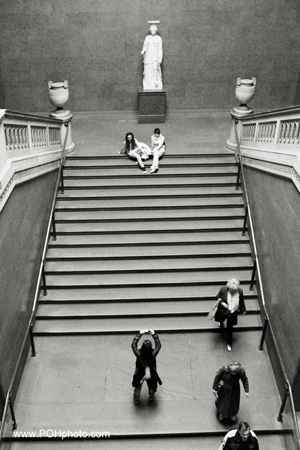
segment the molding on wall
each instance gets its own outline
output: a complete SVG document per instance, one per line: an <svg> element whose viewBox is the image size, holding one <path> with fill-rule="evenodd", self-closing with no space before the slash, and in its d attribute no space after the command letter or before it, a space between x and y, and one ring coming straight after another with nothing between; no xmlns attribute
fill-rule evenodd
<svg viewBox="0 0 300 450"><path fill-rule="evenodd" d="M278 148L267 147L261 148L240 145L240 149L243 160L243 164L257 169L290 179L294 184L298 191L300 192L300 153L298 149L282 146ZM238 148L235 142L234 142L229 138L226 142L226 148L230 151L234 152L237 160L238 158Z"/></svg>
<svg viewBox="0 0 300 450"><path fill-rule="evenodd" d="M15 186L36 177L59 168L60 160L56 159L56 160L37 165L37 166L24 169L19 169L13 170L13 164L12 166L12 170L10 170L10 177L6 184L4 189L0 191L0 210L1 212L5 205Z"/></svg>
<svg viewBox="0 0 300 450"><path fill-rule="evenodd" d="M298 163L298 167L290 162L285 164L281 162L264 160L245 155L243 155L243 163L248 166L271 173L288 178L293 181L293 182L300 193L300 175L299 160Z"/></svg>

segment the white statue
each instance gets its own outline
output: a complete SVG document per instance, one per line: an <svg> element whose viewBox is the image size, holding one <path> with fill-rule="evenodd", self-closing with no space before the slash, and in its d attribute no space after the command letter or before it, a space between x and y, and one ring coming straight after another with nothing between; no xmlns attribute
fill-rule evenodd
<svg viewBox="0 0 300 450"><path fill-rule="evenodd" d="M161 65L163 54L162 45L162 41L161 37L157 35L157 27L156 23L159 23L159 21L148 21L151 23L150 30L150 34L146 36L141 54L144 55L144 62L143 85L143 90L155 90L163 88L162 81Z"/></svg>

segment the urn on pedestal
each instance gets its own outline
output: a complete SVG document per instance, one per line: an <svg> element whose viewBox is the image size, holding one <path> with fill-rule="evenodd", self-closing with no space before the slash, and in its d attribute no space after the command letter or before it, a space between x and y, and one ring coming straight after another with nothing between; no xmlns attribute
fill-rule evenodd
<svg viewBox="0 0 300 450"><path fill-rule="evenodd" d="M48 82L49 96L50 102L57 108L49 115L54 117L64 119L70 115L70 111L64 109L64 104L68 101L69 97L69 93L68 82L66 79L64 82L56 82L54 83L51 81Z"/></svg>
<svg viewBox="0 0 300 450"><path fill-rule="evenodd" d="M235 91L235 95L238 101L241 103L240 106L233 108L234 115L241 115L239 116L247 115L253 113L253 109L246 105L253 99L255 94L256 80L255 76L251 79L245 79L237 78L237 83Z"/></svg>

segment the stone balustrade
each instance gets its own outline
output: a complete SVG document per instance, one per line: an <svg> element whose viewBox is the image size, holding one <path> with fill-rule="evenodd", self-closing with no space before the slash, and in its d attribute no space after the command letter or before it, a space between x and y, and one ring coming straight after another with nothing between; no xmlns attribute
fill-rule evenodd
<svg viewBox="0 0 300 450"><path fill-rule="evenodd" d="M237 136L239 141L241 154L244 164L266 171L290 178L295 184L300 192L300 105L287 108L253 114L246 116L240 117L232 113L232 123L229 138L226 143L227 150L238 152Z"/></svg>
<svg viewBox="0 0 300 450"><path fill-rule="evenodd" d="M64 142L66 141L65 153L67 154L73 151L75 147L72 141L70 129L71 114L66 121L51 117L44 117L31 114L22 113L5 110L0 110L0 212L6 202L15 185L50 171L58 168L60 163Z"/></svg>

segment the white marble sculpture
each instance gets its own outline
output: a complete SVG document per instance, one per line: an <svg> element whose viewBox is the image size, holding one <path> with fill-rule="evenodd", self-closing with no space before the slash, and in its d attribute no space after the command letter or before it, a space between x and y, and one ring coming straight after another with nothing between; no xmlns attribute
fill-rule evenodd
<svg viewBox="0 0 300 450"><path fill-rule="evenodd" d="M157 24L160 21L147 21L151 24L150 27L150 34L146 36L141 54L144 56L143 90L157 90L163 88L162 81L161 65L163 54L162 45L162 41L161 37L157 35Z"/></svg>

